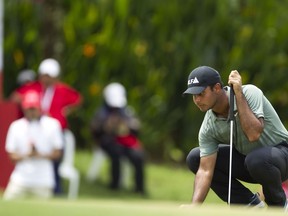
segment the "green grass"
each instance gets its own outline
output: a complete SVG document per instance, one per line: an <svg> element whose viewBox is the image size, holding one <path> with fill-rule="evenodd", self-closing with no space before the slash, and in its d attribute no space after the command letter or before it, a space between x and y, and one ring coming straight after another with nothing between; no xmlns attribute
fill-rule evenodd
<svg viewBox="0 0 288 216"><path fill-rule="evenodd" d="M90 183L86 181L85 176L90 162L91 156L90 152L78 151L75 160L75 165L79 170L81 174L81 182L79 190L79 196L77 200L69 200L64 197L60 197L47 201L32 200L12 201L0 201L0 216L15 216L19 215L24 216L38 216L67 215L71 216L78 215L98 215L108 216L117 215L138 215L136 216L153 215L177 216L186 215L230 215L243 215L243 210L246 215L251 215L255 216L255 211L236 207L230 208L215 195L213 191L210 191L206 200L202 207L186 208L180 208L180 204L189 204L191 199L194 175L183 165L165 165L151 163L147 163L146 170L146 175L148 196L146 197L132 193L130 190L132 182L125 188L119 191L110 191L106 186L108 179L108 174L107 172L108 166L106 162L101 172L101 176L96 182ZM268 209L259 211L259 215L263 216L268 215L279 215L283 212L279 210ZM259 190L259 185L246 185L254 191ZM64 189L67 190L67 181L64 181Z"/></svg>
<svg viewBox="0 0 288 216"><path fill-rule="evenodd" d="M111 191L107 188L108 176L108 160L104 165L99 179L92 183L88 182L85 177L91 158L91 154L86 152L77 152L75 162L75 166L81 171L81 184L79 192L79 198L93 198L108 199L112 198L131 199L144 199L155 200L170 201L189 202L191 199L194 175L190 172L186 166L174 164L167 165L151 163L148 162L145 169L145 176L148 195L146 198L139 195L136 195L131 192L133 182L131 181L127 187L119 191ZM207 201L217 202L221 202L212 191L209 194Z"/></svg>
<svg viewBox="0 0 288 216"><path fill-rule="evenodd" d="M205 204L200 207L194 207L180 208L177 202L168 202L147 200L145 201L135 200L127 201L108 199L110 200L89 199L91 200L82 199L75 201L69 201L61 199L55 199L48 201L27 200L25 201L0 201L0 215L7 216L41 216L67 216L65 215L74 216L125 216L129 215L144 216L184 216L188 215L199 216L221 216L225 215L234 216L272 216L270 215L276 216L284 214L282 209L249 209L242 207L232 207L222 204Z"/></svg>
<svg viewBox="0 0 288 216"><path fill-rule="evenodd" d="M148 197L144 198L129 191L132 187L132 182L129 182L131 188L125 188L117 192L108 190L106 186L108 179L108 163L104 164L100 177L96 182L90 183L85 179L86 173L92 156L91 153L83 151L78 151L75 160L75 165L81 173L81 184L79 192L79 197L92 199L97 198L104 199L102 198L113 199L117 198L126 199L144 199L166 201L174 201L185 203L189 203L191 199L193 188L194 176L185 165L173 164L163 164L147 163L145 172L146 174L146 182L148 194ZM214 204L215 203L223 203L211 189L205 202ZM259 185L246 184L251 190L255 192L259 190Z"/></svg>

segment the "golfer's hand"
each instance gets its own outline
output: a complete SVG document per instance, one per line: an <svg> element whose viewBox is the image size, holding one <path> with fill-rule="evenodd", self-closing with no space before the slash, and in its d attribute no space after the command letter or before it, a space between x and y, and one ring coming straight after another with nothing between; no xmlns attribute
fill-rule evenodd
<svg viewBox="0 0 288 216"><path fill-rule="evenodd" d="M242 79L238 71L236 70L232 70L229 76L228 80L228 84L233 87L235 94L243 92L242 91Z"/></svg>

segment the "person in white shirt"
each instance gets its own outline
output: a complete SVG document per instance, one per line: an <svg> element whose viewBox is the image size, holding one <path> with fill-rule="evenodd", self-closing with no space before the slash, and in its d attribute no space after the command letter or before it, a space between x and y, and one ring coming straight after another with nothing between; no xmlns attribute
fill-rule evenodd
<svg viewBox="0 0 288 216"><path fill-rule="evenodd" d="M42 198L51 198L53 195L53 189L55 185L53 166L53 160L57 160L61 157L63 148L63 139L60 122L53 118L41 114L40 95L34 91L28 91L23 97L21 106L24 114L23 118L13 121L9 127L6 139L5 148L10 158L15 164L14 170L12 172L7 186L3 195L3 199L9 200L19 198L33 197Z"/></svg>

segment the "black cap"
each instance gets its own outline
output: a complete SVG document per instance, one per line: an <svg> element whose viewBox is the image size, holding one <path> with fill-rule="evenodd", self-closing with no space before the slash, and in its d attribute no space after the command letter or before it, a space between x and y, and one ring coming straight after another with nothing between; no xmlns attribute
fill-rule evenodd
<svg viewBox="0 0 288 216"><path fill-rule="evenodd" d="M182 94L199 94L208 86L218 83L222 83L220 75L216 70L210 67L206 66L201 66L196 68L190 73L190 74L188 78L188 86L187 90Z"/></svg>

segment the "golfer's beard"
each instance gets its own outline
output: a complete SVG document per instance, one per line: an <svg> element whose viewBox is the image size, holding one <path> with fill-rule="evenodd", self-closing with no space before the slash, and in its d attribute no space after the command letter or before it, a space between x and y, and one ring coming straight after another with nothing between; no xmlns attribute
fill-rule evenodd
<svg viewBox="0 0 288 216"><path fill-rule="evenodd" d="M200 111L205 112L209 110L210 108L209 109L207 105L197 105L197 107L198 107Z"/></svg>
<svg viewBox="0 0 288 216"><path fill-rule="evenodd" d="M208 105L207 104L197 105L200 110L200 111L205 112L211 109L213 110L214 106L215 108L216 103L213 104L211 105L212 104Z"/></svg>

